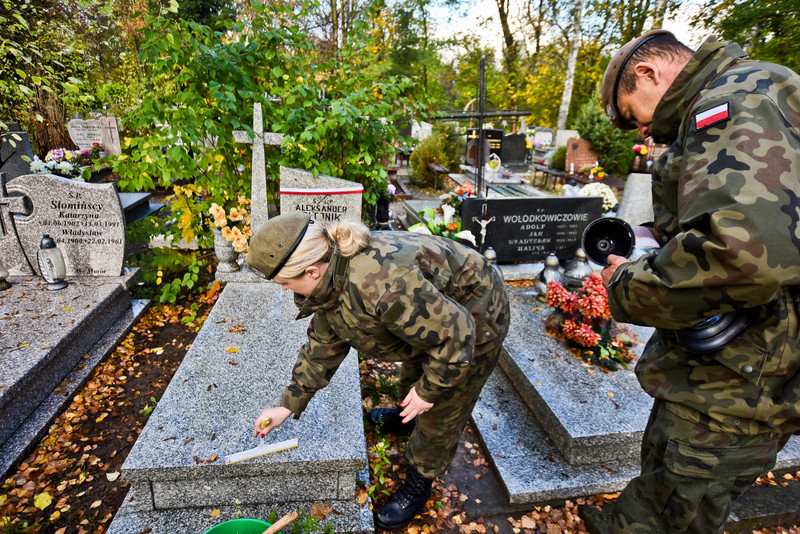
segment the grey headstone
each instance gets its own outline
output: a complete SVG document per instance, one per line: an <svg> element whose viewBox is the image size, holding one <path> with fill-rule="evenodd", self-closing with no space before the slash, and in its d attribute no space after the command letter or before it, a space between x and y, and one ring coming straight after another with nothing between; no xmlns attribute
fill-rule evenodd
<svg viewBox="0 0 800 534"><path fill-rule="evenodd" d="M632 225L640 225L647 222L652 222L654 218L652 198L652 176L648 173L633 173L628 176L625 187L623 197L616 215Z"/></svg>
<svg viewBox="0 0 800 534"><path fill-rule="evenodd" d="M564 129L556 131L555 140L555 146L566 146L570 139L579 137L577 130L570 130Z"/></svg>
<svg viewBox="0 0 800 534"><path fill-rule="evenodd" d="M536 127L534 130L534 142L538 144L538 146L549 146L553 145L555 137L554 131L550 128L546 127Z"/></svg>
<svg viewBox="0 0 800 534"><path fill-rule="evenodd" d="M508 134L503 138L501 159L503 163L524 163L527 158L526 136L523 134Z"/></svg>
<svg viewBox="0 0 800 534"><path fill-rule="evenodd" d="M122 155L118 121L116 117L100 117L98 120L101 127L101 136L102 140L101 144L109 155Z"/></svg>
<svg viewBox="0 0 800 534"><path fill-rule="evenodd" d="M4 245L0 252L4 257L12 247L13 231L29 264L36 269L36 256L42 236L46 234L51 236L63 253L68 276L121 276L125 250L125 221L118 194L113 184L94 184L78 182L53 175L22 175L7 185L8 198L0 195L0 217L11 219L10 232L0 236ZM18 261L7 263L3 256L3 262L12 274L30 274ZM9 215L3 215L4 199Z"/></svg>
<svg viewBox="0 0 800 534"><path fill-rule="evenodd" d="M2 133L2 139L0 142L0 172L6 173L6 179L10 181L18 176L30 173L30 163L33 159L33 154L28 134L29 133L20 131L20 124L13 122L11 123L6 123L7 128L6 133ZM28 161L24 161L23 157L27 157Z"/></svg>
<svg viewBox="0 0 800 534"><path fill-rule="evenodd" d="M70 138L79 149L91 149L94 143L103 144L103 128L99 120L95 119L86 120L80 119L71 119L67 125L68 131Z"/></svg>
<svg viewBox="0 0 800 534"><path fill-rule="evenodd" d="M318 220L325 222L333 222L347 219L354 220L361 220L361 210L363 190L363 185L358 183L322 175L315 177L310 172L298 169L280 167L281 180L280 189L280 208L281 214L300 212L308 213Z"/></svg>

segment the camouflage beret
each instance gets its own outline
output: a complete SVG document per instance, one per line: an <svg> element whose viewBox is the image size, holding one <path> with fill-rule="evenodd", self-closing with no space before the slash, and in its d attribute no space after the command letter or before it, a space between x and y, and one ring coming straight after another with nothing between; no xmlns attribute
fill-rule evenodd
<svg viewBox="0 0 800 534"><path fill-rule="evenodd" d="M643 44L658 35L671 34L671 32L661 29L656 29L648 32L637 38L630 41L620 48L612 57L602 79L601 90L603 108L611 122L620 129L627 130L635 129L635 125L630 123L620 116L617 102L620 79L626 63L634 52Z"/></svg>
<svg viewBox="0 0 800 534"><path fill-rule="evenodd" d="M315 221L306 213L292 213L294 214L281 215L271 218L261 227L251 239L247 259L248 268L261 277L270 280L280 271L297 248L305 235L309 225Z"/></svg>

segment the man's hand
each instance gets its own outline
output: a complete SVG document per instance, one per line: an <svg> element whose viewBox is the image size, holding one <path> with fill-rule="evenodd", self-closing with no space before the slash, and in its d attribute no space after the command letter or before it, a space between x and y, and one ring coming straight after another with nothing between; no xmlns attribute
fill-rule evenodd
<svg viewBox="0 0 800 534"><path fill-rule="evenodd" d="M631 261L625 257L612 254L610 254L607 259L609 266L603 269L601 272L604 287L608 286L612 277L618 268L622 265Z"/></svg>
<svg viewBox="0 0 800 534"><path fill-rule="evenodd" d="M425 401L419 397L413 386L401 404L404 408L400 415L403 419L403 424L406 424L417 416L429 410L433 407L433 404Z"/></svg>

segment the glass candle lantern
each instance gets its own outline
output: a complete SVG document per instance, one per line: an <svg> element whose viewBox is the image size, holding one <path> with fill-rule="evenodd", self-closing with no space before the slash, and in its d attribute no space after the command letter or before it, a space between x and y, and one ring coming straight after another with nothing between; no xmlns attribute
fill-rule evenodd
<svg viewBox="0 0 800 534"><path fill-rule="evenodd" d="M44 235L40 243L40 249L37 255L37 261L42 277L47 283L46 290L59 290L64 288L68 285L65 281L66 273L66 268L62 252L57 247L54 240L48 235Z"/></svg>

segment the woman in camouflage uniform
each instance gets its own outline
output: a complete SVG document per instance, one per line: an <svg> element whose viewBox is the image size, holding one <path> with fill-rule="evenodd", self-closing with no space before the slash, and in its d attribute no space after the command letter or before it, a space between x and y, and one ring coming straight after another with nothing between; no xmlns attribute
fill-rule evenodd
<svg viewBox="0 0 800 534"><path fill-rule="evenodd" d="M662 246L659 252L632 261L609 255L610 266L603 271L611 310L615 320L657 327L635 369L639 382L656 399L642 442L642 473L628 484L612 511L612 531L622 533L684 532L722 533L732 501L775 464L776 455L792 434L800 432L800 110L800 76L780 65L750 60L737 44L710 38L694 53L664 30L654 30L626 44L612 58L602 83L603 104L612 123L623 129L635 129L671 146L653 166L654 235ZM708 352L689 349L690 343L676 332L713 316L745 310L750 319L740 336L728 345Z"/></svg>
<svg viewBox="0 0 800 534"><path fill-rule="evenodd" d="M316 391L326 386L351 347L367 355L389 361L403 362L398 386L404 399L398 409L385 409L369 416L371 420L385 424L385 430L414 427L407 444L408 471L403 485L374 516L377 527L384 529L402 528L426 505L434 478L445 472L454 456L463 429L486 380L494 368L509 325L509 303L500 273L481 254L450 239L403 232L370 232L361 222L343 222L326 226L302 213L272 217L252 238L247 263L252 271L294 292L300 319L313 315L308 330L308 341L302 348L280 406L265 409L255 423L253 435L266 434L293 414L299 418ZM269 417L269 425L262 431L261 422Z"/></svg>

